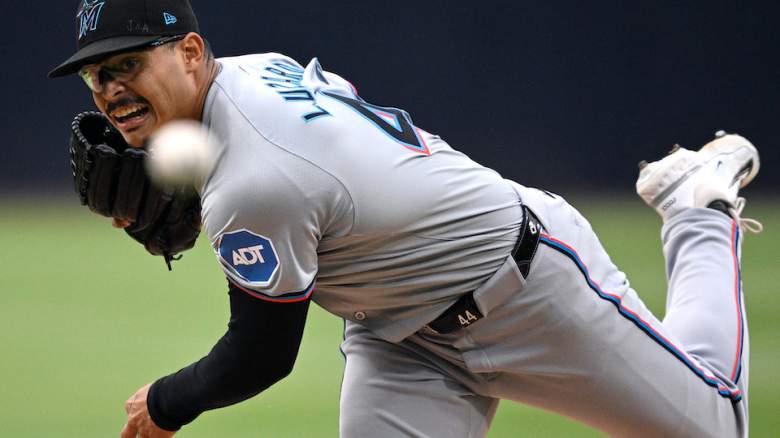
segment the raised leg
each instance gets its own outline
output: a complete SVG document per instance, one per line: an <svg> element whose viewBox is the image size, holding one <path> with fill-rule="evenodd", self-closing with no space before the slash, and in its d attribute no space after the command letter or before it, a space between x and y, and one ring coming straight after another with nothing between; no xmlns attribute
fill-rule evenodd
<svg viewBox="0 0 780 438"><path fill-rule="evenodd" d="M507 303L467 329L474 349L463 352L468 368L479 373L498 373L481 394L527 403L577 419L614 436L649 437L713 437L744 436L747 430L744 388L737 385L710 363L710 357L703 357L691 351L673 327L668 327L651 314L621 272L612 263L585 219L562 201L549 201L535 209L547 228L525 287ZM686 242L669 249L668 257L678 260L693 260L706 252L709 257L733 260L731 247L728 243L731 230L728 218L720 212L700 209L686 213L688 219L669 226ZM676 265L677 275L689 279L684 289L695 291L690 295L678 287L674 298L697 310L688 317L688 326L704 333L721 332L720 318L695 319L701 314L695 301L706 297L698 291L722 283L723 303L733 300L734 270L721 272L718 279L710 277L698 284L693 276L701 268L694 263L689 265ZM711 351L734 351L736 333L732 325L730 334L711 338ZM719 308L725 319L734 318L736 307L723 304ZM684 308L674 310L680 319L686 319Z"/></svg>

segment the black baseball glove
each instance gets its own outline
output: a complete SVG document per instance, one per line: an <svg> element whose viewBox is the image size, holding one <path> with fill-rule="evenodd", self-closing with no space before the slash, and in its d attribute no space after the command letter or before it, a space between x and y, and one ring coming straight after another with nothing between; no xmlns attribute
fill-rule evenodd
<svg viewBox="0 0 780 438"><path fill-rule="evenodd" d="M88 206L93 212L104 216L132 222L125 230L131 237L143 245L150 254L163 256L170 271L175 255L193 247L200 232L201 216L200 200L193 189L161 188L152 183L145 172L144 161L148 154L145 150L129 146L119 132L111 125L103 114L98 112L82 112L75 117L71 125L70 148L71 166L76 191L82 204Z"/></svg>

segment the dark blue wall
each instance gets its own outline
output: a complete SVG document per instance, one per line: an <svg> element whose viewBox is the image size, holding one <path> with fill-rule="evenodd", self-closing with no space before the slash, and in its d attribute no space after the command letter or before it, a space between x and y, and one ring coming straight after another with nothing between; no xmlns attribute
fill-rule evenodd
<svg viewBox="0 0 780 438"><path fill-rule="evenodd" d="M678 2L638 1L613 2L495 1L470 2L434 1L277 2L193 0L204 34L212 43L218 56L270 51L286 53L304 63L316 55L325 68L350 79L368 102L407 109L419 126L436 133L477 160L525 184L570 191L573 187L632 189L637 160L657 158L677 142L696 148L718 128L743 133L760 147L764 166L755 189L771 192L780 185L780 173L770 167L778 164L780 139L778 123L780 49L777 27L780 3L721 1ZM93 107L88 92L76 77L47 81L45 72L71 54L75 46L75 1L1 1L5 26L0 32L0 52L4 108L0 121L5 157L0 163L0 188L70 189L65 144L68 123L75 112Z"/></svg>

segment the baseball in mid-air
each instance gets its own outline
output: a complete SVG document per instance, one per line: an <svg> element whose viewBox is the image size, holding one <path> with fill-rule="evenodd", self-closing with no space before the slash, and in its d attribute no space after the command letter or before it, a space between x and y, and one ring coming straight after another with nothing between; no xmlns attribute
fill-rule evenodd
<svg viewBox="0 0 780 438"><path fill-rule="evenodd" d="M216 145L209 135L208 129L200 123L189 120L178 120L167 123L162 127L150 138L149 147L149 158L146 162L146 167L151 179L161 185L182 186L191 185L194 181L207 175L213 167L216 157Z"/></svg>

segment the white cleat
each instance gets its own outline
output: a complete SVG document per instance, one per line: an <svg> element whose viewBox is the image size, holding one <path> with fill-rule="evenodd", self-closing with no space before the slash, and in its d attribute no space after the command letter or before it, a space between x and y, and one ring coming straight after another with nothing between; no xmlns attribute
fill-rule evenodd
<svg viewBox="0 0 780 438"><path fill-rule="evenodd" d="M693 151L677 146L663 159L650 163L640 162L640 172L636 185L637 192L644 201L658 212L665 222L684 210L697 207L707 207L712 201L721 200L728 204L731 215L738 220L745 200L737 197L739 189L749 184L757 174L760 166L759 156L755 147L746 139L738 135L729 134L719 131L714 140L705 145L698 151ZM750 222L751 226L755 221L745 219L740 222Z"/></svg>

